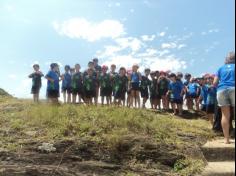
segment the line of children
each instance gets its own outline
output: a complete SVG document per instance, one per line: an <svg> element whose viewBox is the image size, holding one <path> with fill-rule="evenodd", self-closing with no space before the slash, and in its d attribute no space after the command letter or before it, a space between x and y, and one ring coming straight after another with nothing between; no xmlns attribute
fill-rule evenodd
<svg viewBox="0 0 236 176"><path fill-rule="evenodd" d="M69 65L65 66L65 73L60 76L59 66L55 63L51 64L50 70L45 77L47 80L47 97L49 102L58 103L58 99L60 96L60 81L62 81L62 91L65 104L66 103L84 103L90 105L94 104L97 105L98 101L99 91L100 89L101 104L104 105L106 99L106 104L109 105L113 104L117 106L141 107L140 92L142 99L142 107L146 108L147 101L150 99L151 107L152 109L169 110L170 106L174 112L174 115L182 115L183 109L184 99L187 99L187 108L192 111L194 101L196 105L196 110L200 109L199 105L202 101L203 110L209 114L209 118L212 123L212 116L216 98L216 90L210 87L214 81L212 77L203 79L205 80L198 80L194 78L189 74L185 74L185 82L182 81L183 77L183 73L171 74L161 71L162 72L156 71L154 72L149 69L145 69L145 75L142 76L139 71L139 67L137 64L133 65L132 70L128 71L123 67L119 69L119 73L116 72L116 65L111 65L111 70L109 73L107 65L102 67L98 65L98 60L94 58L93 62L89 62L87 70L83 73L81 71L81 66L77 63L72 70ZM39 93L41 86L41 79L43 76L39 69L39 65L34 65L34 72L29 77L33 79L32 93L34 97L34 101L37 102L39 98Z"/></svg>

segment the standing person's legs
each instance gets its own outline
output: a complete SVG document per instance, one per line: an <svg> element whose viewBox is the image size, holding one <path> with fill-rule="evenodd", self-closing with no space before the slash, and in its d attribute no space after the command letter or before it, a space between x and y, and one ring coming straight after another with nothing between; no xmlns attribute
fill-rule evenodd
<svg viewBox="0 0 236 176"><path fill-rule="evenodd" d="M72 91L68 90L67 95L67 103L71 103L71 92Z"/></svg>
<svg viewBox="0 0 236 176"><path fill-rule="evenodd" d="M138 106L139 109L141 106L140 93L141 92L137 91L136 90L135 95Z"/></svg>
<svg viewBox="0 0 236 176"><path fill-rule="evenodd" d="M193 103L191 98L189 97L187 97L186 100L188 110L193 110Z"/></svg>
<svg viewBox="0 0 236 176"><path fill-rule="evenodd" d="M67 92L65 88L63 86L62 91L64 104L65 103L67 102L66 96Z"/></svg>
<svg viewBox="0 0 236 176"><path fill-rule="evenodd" d="M172 110L175 112L172 114L176 115L177 113L176 108L176 104L175 103L171 103Z"/></svg>
<svg viewBox="0 0 236 176"><path fill-rule="evenodd" d="M130 103L130 107L133 107L134 106L135 92L134 90L131 90Z"/></svg>
<svg viewBox="0 0 236 176"><path fill-rule="evenodd" d="M34 96L36 96L36 101L38 104L39 100L39 93L38 93Z"/></svg>
<svg viewBox="0 0 236 176"><path fill-rule="evenodd" d="M161 110L161 100L158 96L157 103L158 110Z"/></svg>
<svg viewBox="0 0 236 176"><path fill-rule="evenodd" d="M225 107L221 107L222 115L222 126L225 138L225 143L228 144L230 143L230 133L229 135L230 127L230 107L228 106L223 106Z"/></svg>
<svg viewBox="0 0 236 176"><path fill-rule="evenodd" d="M230 109L231 106L235 106L235 88L231 88L233 89L226 89L218 92L217 94L217 98L220 108L221 106L222 116L222 126L225 138L225 143L228 144L230 143L230 118L231 114Z"/></svg>
<svg viewBox="0 0 236 176"><path fill-rule="evenodd" d="M77 104L76 103L77 94L73 93L72 100L73 104Z"/></svg>
<svg viewBox="0 0 236 176"><path fill-rule="evenodd" d="M195 102L196 110L199 111L200 109L200 105L198 99L199 98L195 98L194 100Z"/></svg>

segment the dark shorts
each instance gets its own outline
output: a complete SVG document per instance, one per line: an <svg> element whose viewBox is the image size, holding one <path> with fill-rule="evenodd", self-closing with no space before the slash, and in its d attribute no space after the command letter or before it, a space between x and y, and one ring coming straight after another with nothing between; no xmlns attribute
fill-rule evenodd
<svg viewBox="0 0 236 176"><path fill-rule="evenodd" d="M140 91L140 88L139 83L131 83L131 87L132 91Z"/></svg>
<svg viewBox="0 0 236 176"><path fill-rule="evenodd" d="M201 110L202 111L206 112L206 105L202 105Z"/></svg>
<svg viewBox="0 0 236 176"><path fill-rule="evenodd" d="M161 99L161 96L157 94L151 94L150 99L153 100L157 100Z"/></svg>
<svg viewBox="0 0 236 176"><path fill-rule="evenodd" d="M182 105L183 103L183 99L170 99L170 102L176 104Z"/></svg>
<svg viewBox="0 0 236 176"><path fill-rule="evenodd" d="M215 112L215 105L203 105L202 109L200 109L208 114L214 114Z"/></svg>
<svg viewBox="0 0 236 176"><path fill-rule="evenodd" d="M141 97L144 98L149 98L149 93L148 89L141 89Z"/></svg>
<svg viewBox="0 0 236 176"><path fill-rule="evenodd" d="M31 94L39 94L41 87L33 86L31 90Z"/></svg>
<svg viewBox="0 0 236 176"><path fill-rule="evenodd" d="M72 93L72 88L70 87L62 87L62 92L64 93L68 93L68 94Z"/></svg>
<svg viewBox="0 0 236 176"><path fill-rule="evenodd" d="M96 97L96 91L93 91L95 90L89 91L85 90L84 92L85 98L89 98L88 99Z"/></svg>
<svg viewBox="0 0 236 176"><path fill-rule="evenodd" d="M72 94L75 95L83 95L83 89L81 88L75 88L73 89L72 90Z"/></svg>
<svg viewBox="0 0 236 176"><path fill-rule="evenodd" d="M116 92L115 93L114 98L117 99L125 100L126 96L126 91L118 91Z"/></svg>
<svg viewBox="0 0 236 176"><path fill-rule="evenodd" d="M100 96L105 97L103 96L110 97L112 94L112 87L107 87L105 88L101 88L100 91Z"/></svg>
<svg viewBox="0 0 236 176"><path fill-rule="evenodd" d="M47 90L47 97L50 98L58 98L60 95L59 90Z"/></svg>
<svg viewBox="0 0 236 176"><path fill-rule="evenodd" d="M127 92L128 95L131 95L131 91L133 90L129 89Z"/></svg>
<svg viewBox="0 0 236 176"><path fill-rule="evenodd" d="M195 99L200 97L196 94L189 94L188 98Z"/></svg>

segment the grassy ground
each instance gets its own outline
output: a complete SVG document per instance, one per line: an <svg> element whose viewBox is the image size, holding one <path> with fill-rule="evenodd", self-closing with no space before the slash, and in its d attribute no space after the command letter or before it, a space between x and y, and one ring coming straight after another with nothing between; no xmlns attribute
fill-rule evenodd
<svg viewBox="0 0 236 176"><path fill-rule="evenodd" d="M193 175L201 171L205 164L204 157L198 147L214 136L209 127L209 122L197 118L197 114L187 116L193 119L182 119L170 116L168 113L158 113L146 110L106 107L92 107L68 105L56 106L45 104L36 105L27 100L19 100L0 96L0 150L13 154L26 153L33 153L39 155L41 154L36 150L38 146L44 142L52 143L57 149L56 155L63 156L59 165L65 166L72 170L76 168L66 165L66 155L82 157L80 163L86 161L97 161L120 166L113 170L116 175L136 176L141 175L173 175L177 175L188 176ZM108 173L94 169L93 172L99 175L109 175ZM103 166L98 169L105 168Z"/></svg>

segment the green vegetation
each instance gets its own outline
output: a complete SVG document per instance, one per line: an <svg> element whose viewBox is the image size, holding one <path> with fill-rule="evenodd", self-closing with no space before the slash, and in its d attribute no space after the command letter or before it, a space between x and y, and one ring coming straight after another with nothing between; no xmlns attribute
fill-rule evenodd
<svg viewBox="0 0 236 176"><path fill-rule="evenodd" d="M4 90L0 88L0 96L5 96L9 97L10 95Z"/></svg>
<svg viewBox="0 0 236 176"><path fill-rule="evenodd" d="M45 142L56 144L60 141L73 141L73 145L78 145L83 141L94 143L94 153L98 153L102 160L104 154L105 160L116 164L124 163L124 167L122 171L127 176L139 175L137 170L141 168L145 170L159 170L165 172L171 173L170 175L180 175L187 176L200 172L204 165L204 161L199 150L199 146L203 144L209 139L214 137L209 127L209 122L201 119L183 119L172 117L166 113L157 113L146 110L106 107L93 107L68 105L54 106L46 104L34 104L29 101L13 99L14 98L4 98L0 96L0 149L4 149L10 152L17 152L26 146L29 147L28 143L33 143L38 144ZM11 135L3 135L7 133Z"/></svg>

